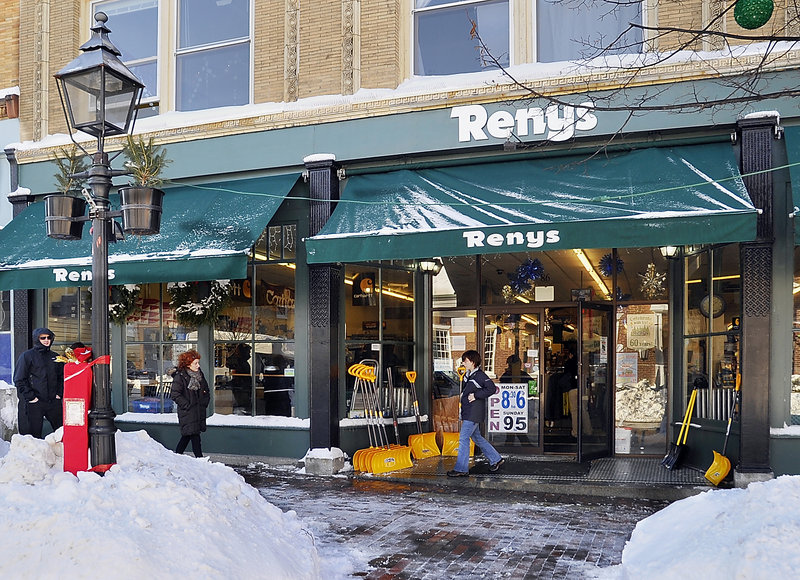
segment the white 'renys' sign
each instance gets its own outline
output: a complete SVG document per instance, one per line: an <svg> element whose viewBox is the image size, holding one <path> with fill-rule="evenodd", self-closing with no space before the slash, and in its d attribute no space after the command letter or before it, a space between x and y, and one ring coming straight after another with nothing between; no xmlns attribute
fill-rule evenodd
<svg viewBox="0 0 800 580"><path fill-rule="evenodd" d="M54 281L59 283L68 282L92 282L92 274L91 270L69 270L65 268L53 268ZM108 269L108 281L115 279L115 269Z"/></svg>
<svg viewBox="0 0 800 580"><path fill-rule="evenodd" d="M546 140L557 141L564 141L573 137L576 131L588 131L594 129L598 122L597 117L591 111L595 105L590 101L573 106L569 105L550 105L544 108L536 107L497 111L489 115L484 105L470 105L454 107L451 111L451 118L458 119L458 142L463 142L487 140L490 136L499 139L506 139L512 134L521 139L530 135L546 135Z"/></svg>
<svg viewBox="0 0 800 580"><path fill-rule="evenodd" d="M509 232L505 234L495 233L488 234L479 230L470 230L462 233L467 248L481 248L487 246L493 247L516 246L521 246L529 248L539 248L547 244L553 244L560 242L560 234L559 230L549 230L545 232L541 230L520 232L522 231Z"/></svg>

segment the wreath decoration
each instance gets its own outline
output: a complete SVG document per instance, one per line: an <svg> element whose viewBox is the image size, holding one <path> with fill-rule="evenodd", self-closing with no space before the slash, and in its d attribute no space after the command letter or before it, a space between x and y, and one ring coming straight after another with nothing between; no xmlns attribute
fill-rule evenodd
<svg viewBox="0 0 800 580"><path fill-rule="evenodd" d="M231 302L231 289L229 280L216 280L209 282L176 282L167 284L167 291L170 297L170 306L173 310L179 324L189 327L195 327L203 325L213 325L223 310ZM207 295L204 295L207 288Z"/></svg>
<svg viewBox="0 0 800 580"><path fill-rule="evenodd" d="M130 316L139 309L138 300L141 290L141 286L136 284L131 284L127 285L111 286L111 300L108 306L110 320L117 324L124 324Z"/></svg>

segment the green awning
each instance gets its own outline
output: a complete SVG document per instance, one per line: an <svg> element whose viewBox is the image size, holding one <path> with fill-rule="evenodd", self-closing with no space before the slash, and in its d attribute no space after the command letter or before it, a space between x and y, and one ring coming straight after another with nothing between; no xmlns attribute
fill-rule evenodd
<svg viewBox="0 0 800 580"><path fill-rule="evenodd" d="M160 233L152 236L127 236L124 241L109 244L109 279L112 284L123 284L196 280L235 279L245 278L249 251L299 177L297 173L291 174L194 186L181 186L165 189ZM91 238L88 225L84 226L83 239L76 241L55 240L47 237L45 231L44 202L33 203L0 231L0 290L91 285ZM117 196L112 196L112 208L119 208Z"/></svg>
<svg viewBox="0 0 800 580"><path fill-rule="evenodd" d="M795 227L795 245L800 245L800 227L797 222L800 217L800 127L794 126L784 128L784 138L786 146L787 158L789 165L789 169L794 209L791 211L798 212L794 219Z"/></svg>
<svg viewBox="0 0 800 580"><path fill-rule="evenodd" d="M476 164L350 176L343 190L342 198L325 227L315 236L305 240L309 263L347 262L578 248L640 247L745 241L755 238L756 213L742 181L731 145L721 143L670 148L652 148L611 155L569 157Z"/></svg>

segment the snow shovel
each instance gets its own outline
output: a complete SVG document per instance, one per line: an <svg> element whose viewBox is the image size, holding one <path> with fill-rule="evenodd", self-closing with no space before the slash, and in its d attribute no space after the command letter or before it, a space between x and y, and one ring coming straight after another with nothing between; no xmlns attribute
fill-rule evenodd
<svg viewBox="0 0 800 580"><path fill-rule="evenodd" d="M683 453L689 429L689 426L697 395L697 387L692 392L676 443L672 444L670 449L663 459L661 463L666 469L671 470L677 466Z"/></svg>
<svg viewBox="0 0 800 580"><path fill-rule="evenodd" d="M413 467L411 459L411 447L399 445L399 439L395 445L389 445L379 397L375 381L371 382L372 391L371 395L373 406L373 413L378 423L377 428L383 447L369 454L367 461L369 462L368 471L374 474L378 474ZM388 368L390 393L392 400L392 410L394 415L394 392L391 376L391 368ZM394 421L395 429L397 433L396 415Z"/></svg>
<svg viewBox="0 0 800 580"><path fill-rule="evenodd" d="M365 386L365 382L370 376L374 376L374 372L371 367L367 365L362 362L351 366L348 370L348 374L355 377L353 396L354 400L360 388L364 404L364 411L367 422L367 430L369 441L369 448L360 449L355 452L352 458L353 468L357 471L366 471L366 465L364 461L364 456L367 452L377 448L377 433L373 431L370 406Z"/></svg>
<svg viewBox="0 0 800 580"><path fill-rule="evenodd" d="M460 433L442 432L442 447L441 452L442 456L457 456L458 452ZM459 366L456 371L462 383L467 370L462 366ZM470 438L470 456L472 456L474 452L474 442ZM459 409L458 416L460 425L461 422L460 405L459 401Z"/></svg>
<svg viewBox="0 0 800 580"><path fill-rule="evenodd" d="M411 392L418 434L409 435L408 439L408 443L412 450L413 458L420 459L440 455L440 451L436 442L436 432L422 433L422 428L417 395L416 394L415 382L417 374L416 371L406 371L406 377L411 385Z"/></svg>
<svg viewBox="0 0 800 580"><path fill-rule="evenodd" d="M730 471L731 467L730 460L725 456L731 428L732 421L738 400L741 379L741 375L737 374L735 392L728 420L722 454L712 450L713 454L713 462L705 473L705 478L716 487L721 481L725 479Z"/></svg>

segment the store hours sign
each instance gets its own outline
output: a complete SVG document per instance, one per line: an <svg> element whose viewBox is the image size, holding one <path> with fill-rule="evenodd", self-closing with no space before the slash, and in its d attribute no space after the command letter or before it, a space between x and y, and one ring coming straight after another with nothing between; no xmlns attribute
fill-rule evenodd
<svg viewBox="0 0 800 580"><path fill-rule="evenodd" d="M528 433L528 383L498 383L499 392L489 398L488 413L488 433Z"/></svg>

